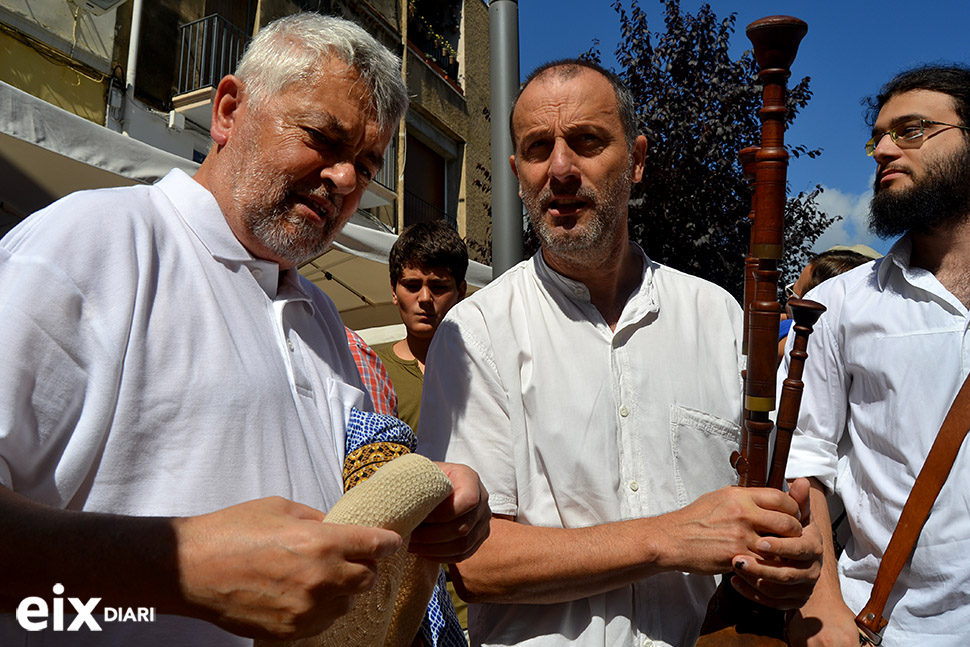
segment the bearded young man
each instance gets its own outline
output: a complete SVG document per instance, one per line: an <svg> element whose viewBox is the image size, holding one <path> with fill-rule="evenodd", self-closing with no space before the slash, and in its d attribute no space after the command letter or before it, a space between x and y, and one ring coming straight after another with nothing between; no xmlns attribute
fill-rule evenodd
<svg viewBox="0 0 970 647"><path fill-rule="evenodd" d="M737 586L745 595L781 607L795 607L807 598L819 571L820 533L808 516L806 481L795 483L790 494L769 490L722 487L736 481L728 458L737 445L741 387L740 376L741 312L736 302L719 287L652 262L627 236L627 208L632 184L641 180L648 141L638 133L632 97L616 76L587 61L558 61L539 68L527 80L512 111L513 168L542 250L450 310L432 342L424 386L418 448L434 457L461 458L476 466L488 488L493 516L490 536L477 555L454 568L456 589L471 602L468 627L473 645L622 647L694 644L717 574L735 570Z"/></svg>
<svg viewBox="0 0 970 647"><path fill-rule="evenodd" d="M970 347L967 343L970 300L970 68L929 66L908 71L891 80L871 104L875 119L866 149L877 165L869 228L883 237L904 234L885 257L824 282L808 296L828 306L811 336L800 419L789 457L788 477L811 477L813 514L820 525L829 523L824 494L835 491L844 503L852 533L838 562L827 533L823 573L811 599L791 622L793 645L859 645L859 635L853 620L869 599L875 575L903 507L953 399L970 371ZM965 483L970 457L961 452L923 528L914 551L895 584L886 611L885 645L965 646L970 617L970 552L970 497Z"/></svg>
<svg viewBox="0 0 970 647"><path fill-rule="evenodd" d="M269 24L253 40L235 73L222 79L214 97L211 133L214 145L194 178L175 170L153 186L84 192L67 197L21 222L0 243L0 431L0 611L0 644L246 645L249 637L292 638L320 633L373 584L377 560L400 547L401 537L390 531L319 523L344 490L341 476L347 432L368 403L333 302L297 273L296 265L323 252L354 212L408 103L398 60L353 22L301 13ZM488 531L486 497L474 472L462 466L443 466L456 490L412 536L412 551L444 563L472 553ZM64 633L56 605L78 600L104 608L153 608L152 622L87 624ZM40 620L42 604L54 605L54 618Z"/></svg>

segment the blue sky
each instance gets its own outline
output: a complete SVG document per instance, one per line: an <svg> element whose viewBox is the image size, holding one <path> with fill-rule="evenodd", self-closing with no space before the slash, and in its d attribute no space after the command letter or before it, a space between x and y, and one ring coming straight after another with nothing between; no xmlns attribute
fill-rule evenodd
<svg viewBox="0 0 970 647"><path fill-rule="evenodd" d="M794 15L810 25L792 68L792 79L811 77L812 100L798 116L785 141L823 149L822 155L814 160L803 157L790 163L788 176L792 192L807 191L819 183L825 190L819 201L825 211L845 215L815 245L819 251L836 244L866 243L884 253L892 242L873 238L866 230L865 222L875 163L864 154L864 144L870 135L865 125L862 99L877 92L881 85L899 71L921 63L940 61L970 63L970 1L950 0L924 7L918 2L895 0L876 2L857 0L714 0L708 3L719 18L737 13L732 47L737 55L750 47L743 28L760 17L781 14ZM579 55L599 39L603 61L609 68L615 64L613 53L619 40L619 19L608 0L518 0L521 75L547 60ZM647 12L651 31L664 30L662 0L641 0L640 7ZM681 0L681 10L693 14L703 3L696 0Z"/></svg>

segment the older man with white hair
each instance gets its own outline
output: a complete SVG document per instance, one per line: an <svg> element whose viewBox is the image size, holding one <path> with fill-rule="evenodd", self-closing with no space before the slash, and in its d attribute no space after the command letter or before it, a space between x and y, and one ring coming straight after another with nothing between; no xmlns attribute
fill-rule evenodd
<svg viewBox="0 0 970 647"><path fill-rule="evenodd" d="M3 575L0 609L17 612L0 620L0 644L248 644L238 636L287 638L317 633L352 606L355 596L372 586L377 560L399 548L401 538L389 531L318 523L343 492L340 472L350 411L369 407L334 304L295 270L298 264L323 252L354 212L369 182L380 169L385 148L408 104L398 60L355 24L314 14L299 14L272 23L257 35L235 73L222 79L215 94L211 130L214 146L194 178L175 170L154 186L84 192L69 196L25 220L0 242L0 334L5 346L0 365L0 571ZM462 466L443 464L456 492L431 514L415 551L446 563L472 553L488 532L486 496L474 472ZM111 622L89 610L151 608L150 622ZM77 610L79 623L62 616Z"/></svg>

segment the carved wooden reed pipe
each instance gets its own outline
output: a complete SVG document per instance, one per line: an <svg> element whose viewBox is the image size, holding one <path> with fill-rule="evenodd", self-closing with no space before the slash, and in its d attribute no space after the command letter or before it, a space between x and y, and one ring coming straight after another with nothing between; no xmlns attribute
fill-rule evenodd
<svg viewBox="0 0 970 647"><path fill-rule="evenodd" d="M742 597L727 583L733 574L727 574L711 600L697 647L782 647L788 643L784 640L785 618L781 611L761 606ZM804 363L808 356L806 348L813 326L825 309L821 304L809 300L793 299L788 301L793 314L795 338L788 377L784 380L778 416L777 432L772 465L767 485L782 490L791 437L796 425L803 387L801 379Z"/></svg>
<svg viewBox="0 0 970 647"><path fill-rule="evenodd" d="M813 327L826 308L817 302L799 299L789 299L788 304L794 321L793 328L795 335L788 375L783 382L778 414L776 437L773 458L767 486L781 490L785 481L785 471L792 435L796 426L804 385L801 379L805 361L808 356L806 350L809 336L813 331Z"/></svg>
<svg viewBox="0 0 970 647"><path fill-rule="evenodd" d="M751 252L745 259L743 309L743 329L742 354L747 358L748 350L748 315L750 304L754 297L754 272L758 267L758 259ZM748 183L751 196L751 204L748 218L753 223L755 218L756 184L756 157L759 147L755 146L743 148L737 155L742 168L743 176ZM746 482L747 463L747 433L742 421L746 418L746 412L742 404L741 419L742 423L739 446L739 451L732 453L731 464L739 476L739 485L744 486ZM742 382L746 382L747 370L742 369Z"/></svg>
<svg viewBox="0 0 970 647"><path fill-rule="evenodd" d="M741 150L737 155L742 168L743 177L747 181L751 198L751 204L748 218L751 223L755 221L756 207L756 156L761 147L755 146L750 146ZM743 332L742 353L747 356L748 348L748 340L747 319L749 306L754 296L754 272L758 267L758 258L750 250L745 262L743 307L745 324Z"/></svg>

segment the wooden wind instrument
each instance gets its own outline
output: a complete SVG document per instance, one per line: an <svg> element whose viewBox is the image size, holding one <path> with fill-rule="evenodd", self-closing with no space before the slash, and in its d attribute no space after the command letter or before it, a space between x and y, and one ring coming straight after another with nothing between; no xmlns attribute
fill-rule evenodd
<svg viewBox="0 0 970 647"><path fill-rule="evenodd" d="M744 375L744 398L740 447L731 460L739 476L739 486L783 488L789 446L798 415L803 386L801 376L807 354L805 350L813 325L826 308L812 301L789 300L794 321L795 344L788 378L783 384L774 451L769 448L771 433L776 428L769 415L775 408L778 341L782 305L778 300L779 264L783 251L788 153L784 146L787 82L800 41L807 32L807 23L789 16L770 16L749 24L745 32L752 43L763 86L763 105L758 114L761 121L761 147L749 147L738 153L742 169L752 191L752 222L750 251L745 263L743 351L748 359ZM784 645L784 613L748 601L733 590L726 575L710 604L698 646L711 647Z"/></svg>
<svg viewBox="0 0 970 647"><path fill-rule="evenodd" d="M761 145L755 157L755 211L751 234L750 256L757 259L757 269L753 271L754 295L747 310L747 364L744 385L744 425L745 447L737 462L740 486L761 487L767 485L770 435L774 427L769 415L775 408L778 337L782 306L778 299L779 263L783 252L784 214L787 191L787 165L789 156L784 146L784 135L786 116L786 85L799 43L807 31L807 24L796 18L785 16L772 16L757 21L748 26L746 33L753 45L763 87L763 105L759 113L761 124Z"/></svg>
<svg viewBox="0 0 970 647"><path fill-rule="evenodd" d="M788 305L793 317L794 346L790 354L789 374L783 382L776 427L776 435L772 461L767 482L768 487L782 490L785 480L785 471L792 435L796 426L804 385L801 379L805 361L808 357L806 350L809 336L813 331L813 326L826 308L815 301L800 299L789 299Z"/></svg>
<svg viewBox="0 0 970 647"><path fill-rule="evenodd" d="M748 314L754 297L755 283L754 273L758 268L758 259L750 251L745 261L742 309L743 307L743 328L742 354L747 358L749 345ZM756 206L756 156L760 148L756 146L751 146L743 149L738 153L738 158L742 168L743 176L747 182L751 196L751 205L748 217L752 224L755 220ZM745 408L742 402L741 413L741 418L742 425L738 451L733 453L731 457L731 464L739 474L739 484L743 486L747 469L747 433L743 425L747 417ZM747 371L745 367L742 371L742 379L745 384L747 377Z"/></svg>

